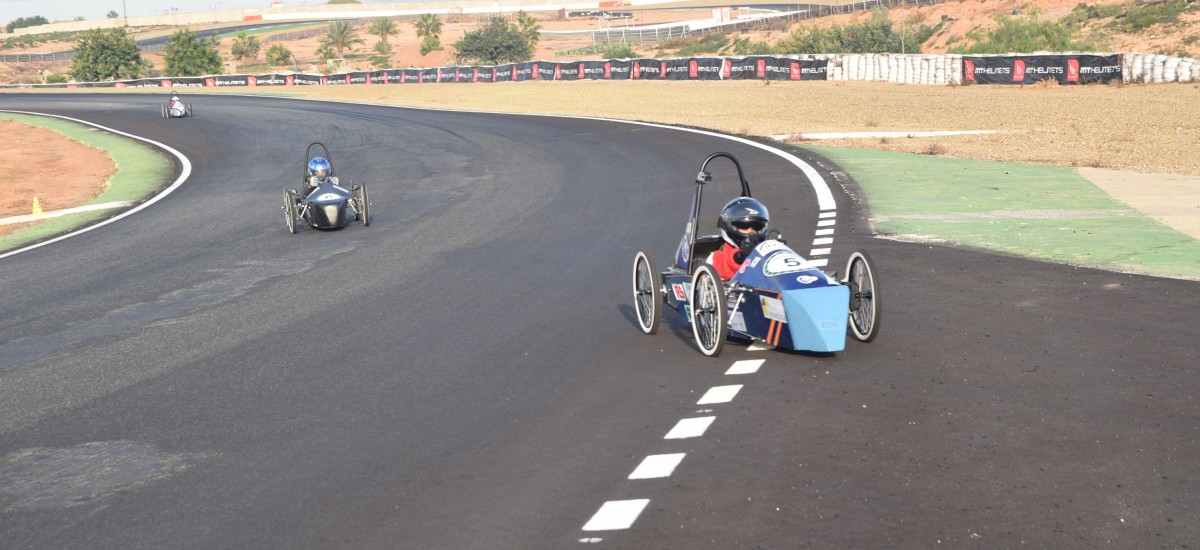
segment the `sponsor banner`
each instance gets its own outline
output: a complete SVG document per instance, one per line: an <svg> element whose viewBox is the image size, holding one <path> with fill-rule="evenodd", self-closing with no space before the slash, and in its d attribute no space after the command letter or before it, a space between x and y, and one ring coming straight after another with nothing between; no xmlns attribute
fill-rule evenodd
<svg viewBox="0 0 1200 550"><path fill-rule="evenodd" d="M212 81L211 86L217 87L240 86L248 86L249 84L248 79L251 78L247 75L217 75L210 77Z"/></svg>
<svg viewBox="0 0 1200 550"><path fill-rule="evenodd" d="M1053 80L1060 84L1075 84L1104 83L1122 78L1119 55L1059 55L1019 56L963 56L963 81L983 84L1010 84L1029 85L1045 80Z"/></svg>
<svg viewBox="0 0 1200 550"><path fill-rule="evenodd" d="M170 87L205 87L205 79L202 77L173 77L169 80L171 83ZM278 76L276 75L259 75L259 84L262 84L263 80L271 76Z"/></svg>
<svg viewBox="0 0 1200 550"><path fill-rule="evenodd" d="M646 58L633 60L634 67L632 71L632 78L646 80L656 80L662 78L665 74L663 65L666 63L658 59Z"/></svg>
<svg viewBox="0 0 1200 550"><path fill-rule="evenodd" d="M556 63L540 61L533 64L533 77L538 79L552 81L557 80L558 68L558 64Z"/></svg>
<svg viewBox="0 0 1200 550"><path fill-rule="evenodd" d="M435 68L429 69L420 69L420 83L437 83L439 80L439 69Z"/></svg>
<svg viewBox="0 0 1200 550"><path fill-rule="evenodd" d="M322 84L324 79L321 75L305 74L292 74L294 85L318 85Z"/></svg>
<svg viewBox="0 0 1200 550"><path fill-rule="evenodd" d="M493 72L493 78L490 82L506 82L514 80L514 73L515 65L511 64L506 64L504 65L496 66L492 68Z"/></svg>
<svg viewBox="0 0 1200 550"><path fill-rule="evenodd" d="M421 82L421 77L422 73L421 70L411 68L402 70L402 82L405 84L416 84Z"/></svg>
<svg viewBox="0 0 1200 550"><path fill-rule="evenodd" d="M533 62L522 62L514 65L513 81L523 81L535 79L537 72L537 63Z"/></svg>
<svg viewBox="0 0 1200 550"><path fill-rule="evenodd" d="M688 67L687 78L694 80L718 80L722 78L722 72L723 60L719 58L693 58L688 61Z"/></svg>
<svg viewBox="0 0 1200 550"><path fill-rule="evenodd" d="M669 80L689 80L690 59L682 58L675 58L662 61L660 79Z"/></svg>
<svg viewBox="0 0 1200 550"><path fill-rule="evenodd" d="M604 62L605 79L614 80L629 80L632 76L633 61L626 59L622 60L608 60Z"/></svg>
<svg viewBox="0 0 1200 550"><path fill-rule="evenodd" d="M555 80L581 80L583 74L585 62L573 62L569 63L556 63Z"/></svg>
<svg viewBox="0 0 1200 550"><path fill-rule="evenodd" d="M288 75L273 73L266 74L252 75L251 78L253 78L256 86L265 86L290 85L288 79ZM180 80L184 80L176 78L176 86L185 85L191 85L181 83Z"/></svg>

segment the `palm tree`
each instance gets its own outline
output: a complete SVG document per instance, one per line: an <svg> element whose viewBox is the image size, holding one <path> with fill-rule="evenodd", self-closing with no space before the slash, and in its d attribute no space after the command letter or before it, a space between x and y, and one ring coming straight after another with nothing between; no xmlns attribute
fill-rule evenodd
<svg viewBox="0 0 1200 550"><path fill-rule="evenodd" d="M425 38L440 39L440 33L442 30L442 22L433 13L428 13L420 16L419 20L415 24L416 33L418 37Z"/></svg>
<svg viewBox="0 0 1200 550"><path fill-rule="evenodd" d="M365 42L356 36L354 29L347 21L340 20L332 22L326 30L325 36L321 38L321 43L330 47L335 50L338 58L342 58L344 49L350 47L354 44L362 44Z"/></svg>
<svg viewBox="0 0 1200 550"><path fill-rule="evenodd" d="M380 43L387 44L389 37L399 35L399 30L395 22L391 18L381 17L373 20L368 28L367 33L379 37ZM390 49L385 46L384 49Z"/></svg>
<svg viewBox="0 0 1200 550"><path fill-rule="evenodd" d="M261 47L261 43L257 37L247 35L246 31L238 31L233 41L231 48L231 54L236 58L240 60L254 60L260 51Z"/></svg>
<svg viewBox="0 0 1200 550"><path fill-rule="evenodd" d="M517 25L520 32L532 49L536 46L540 37L539 32L541 28L536 19L531 15L522 10L517 12Z"/></svg>

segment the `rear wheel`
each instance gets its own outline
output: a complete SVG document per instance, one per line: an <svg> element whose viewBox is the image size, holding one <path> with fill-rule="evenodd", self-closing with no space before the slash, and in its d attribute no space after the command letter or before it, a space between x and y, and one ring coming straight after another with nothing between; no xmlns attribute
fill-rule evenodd
<svg viewBox="0 0 1200 550"><path fill-rule="evenodd" d="M723 282L710 265L704 264L693 273L691 296L691 323L695 339L701 352L707 356L718 356L723 349L728 332L728 312Z"/></svg>
<svg viewBox="0 0 1200 550"><path fill-rule="evenodd" d="M161 107L161 115L164 119L168 117L167 106L163 105L159 107Z"/></svg>
<svg viewBox="0 0 1200 550"><path fill-rule="evenodd" d="M659 327L661 319L660 299L658 295L660 290L660 276L658 272L652 255L640 250L635 257L632 275L634 302L638 319L639 327L645 334L655 334Z"/></svg>
<svg viewBox="0 0 1200 550"><path fill-rule="evenodd" d="M285 188L284 195L284 203L285 221L290 234L296 234L296 195L290 190Z"/></svg>
<svg viewBox="0 0 1200 550"><path fill-rule="evenodd" d="M846 269L847 277L843 282L850 288L849 325L852 333L857 340L864 342L871 342L878 333L881 317L879 288L874 264L869 255L861 251L856 251L849 256Z"/></svg>
<svg viewBox="0 0 1200 550"><path fill-rule="evenodd" d="M189 117L192 116L193 113L191 104L186 104L185 111L185 115Z"/></svg>

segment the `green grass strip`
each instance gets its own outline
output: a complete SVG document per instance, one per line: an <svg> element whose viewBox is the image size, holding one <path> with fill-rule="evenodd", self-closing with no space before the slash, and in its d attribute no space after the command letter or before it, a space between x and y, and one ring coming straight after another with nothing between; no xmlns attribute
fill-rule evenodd
<svg viewBox="0 0 1200 550"><path fill-rule="evenodd" d="M873 225L879 234L923 238L1049 261L1121 271L1200 280L1200 242L1141 213L1104 192L1072 168L999 162L955 159L891 152L804 146L833 160L854 177L867 197Z"/></svg>
<svg viewBox="0 0 1200 550"><path fill-rule="evenodd" d="M139 201L151 195L166 184L173 170L173 164L167 154L145 143L112 133L90 126L57 118L8 113L0 113L1 118L46 128L60 133L69 138L103 150L113 159L117 170L109 181L108 188L97 197L85 204L100 204L123 201ZM115 214L110 209L71 214L49 220L0 238L0 250L10 250L67 232L105 219Z"/></svg>

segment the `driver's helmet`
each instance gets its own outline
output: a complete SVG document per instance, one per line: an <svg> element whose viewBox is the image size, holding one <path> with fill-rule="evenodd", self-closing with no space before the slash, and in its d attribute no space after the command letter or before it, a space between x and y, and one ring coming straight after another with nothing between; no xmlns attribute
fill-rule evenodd
<svg viewBox="0 0 1200 550"><path fill-rule="evenodd" d="M309 176L323 179L330 175L331 167L329 161L323 157L314 157L309 162L307 167Z"/></svg>
<svg viewBox="0 0 1200 550"><path fill-rule="evenodd" d="M179 99L177 95L172 95L171 100L172 102L176 102L180 100Z"/></svg>
<svg viewBox="0 0 1200 550"><path fill-rule="evenodd" d="M769 219L768 209L758 200L748 197L740 197L731 201L724 206L721 212L718 225L724 240L734 246L739 246L747 236L752 235L765 236ZM744 233L744 229L752 230Z"/></svg>

